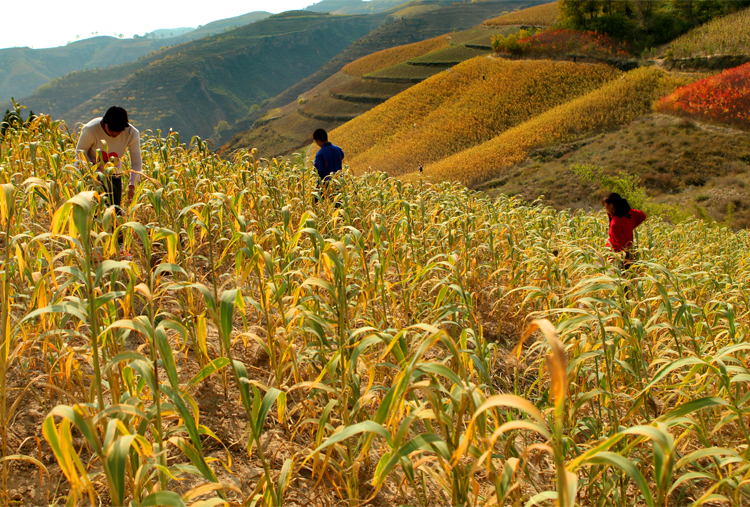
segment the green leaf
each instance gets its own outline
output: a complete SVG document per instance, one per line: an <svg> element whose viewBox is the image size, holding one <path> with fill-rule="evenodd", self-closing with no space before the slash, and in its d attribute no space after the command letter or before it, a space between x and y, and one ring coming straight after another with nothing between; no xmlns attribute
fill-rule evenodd
<svg viewBox="0 0 750 507"><path fill-rule="evenodd" d="M184 502L178 494L170 491L161 491L149 495L140 502L140 507L187 507Z"/></svg>
<svg viewBox="0 0 750 507"><path fill-rule="evenodd" d="M658 418L657 420L666 422L706 408L714 406L728 406L728 403L717 397L706 397L688 402L672 410L666 414Z"/></svg>
<svg viewBox="0 0 750 507"><path fill-rule="evenodd" d="M230 363L229 359L225 357L218 357L202 368L188 383L185 390L191 390L196 385L213 374L219 371Z"/></svg>
<svg viewBox="0 0 750 507"><path fill-rule="evenodd" d="M416 369L423 372L436 374L444 377L453 382L456 386L463 387L464 383L460 377L453 371L441 364L429 362L423 362L418 364Z"/></svg>
<svg viewBox="0 0 750 507"><path fill-rule="evenodd" d="M220 314L222 337L226 350L229 350L231 346L231 334L233 327L233 318L238 292L239 291L235 289L222 292L221 301Z"/></svg>
<svg viewBox="0 0 750 507"><path fill-rule="evenodd" d="M106 463L110 479L115 491L116 499L115 505L123 505L126 489L126 484L125 477L130 448L136 437L133 435L126 435L117 439L107 451L106 456Z"/></svg>
<svg viewBox="0 0 750 507"><path fill-rule="evenodd" d="M412 453L420 450L425 451L434 452L439 455L444 459L449 461L451 457L447 446L444 440L434 433L428 433L416 437L405 444L395 452L391 454L387 463L381 467L379 466L378 474L373 479L373 484L377 486L382 483L393 468L403 459L407 459Z"/></svg>
<svg viewBox="0 0 750 507"><path fill-rule="evenodd" d="M315 454L328 447L360 433L374 433L384 437L390 446L390 433L380 425L372 421L366 421L344 428L343 430L333 434L322 444L315 449L311 454Z"/></svg>
<svg viewBox="0 0 750 507"><path fill-rule="evenodd" d="M186 439L179 437L174 437L169 440L178 447L183 453L200 472L205 479L211 482L218 483L218 480L214 473L207 464L201 452L195 449L195 447ZM224 497L223 493L219 492L220 496Z"/></svg>
<svg viewBox="0 0 750 507"><path fill-rule="evenodd" d="M621 469L634 481L641 491L645 502L648 507L655 507L653 497L645 478L635 465L621 455L609 452L601 452L585 461L587 464L600 465L610 465Z"/></svg>
<svg viewBox="0 0 750 507"><path fill-rule="evenodd" d="M157 392L156 385L153 369L152 370L153 365L146 361L138 360L130 362L129 366L139 373L146 382L149 387L153 392Z"/></svg>
<svg viewBox="0 0 750 507"><path fill-rule="evenodd" d="M71 421L79 430L94 449L98 456L102 456L102 451L100 441L93 426L89 420L81 414L73 407L58 405L50 411L48 417L53 416L63 417Z"/></svg>
<svg viewBox="0 0 750 507"><path fill-rule="evenodd" d="M155 329L154 337L160 354L162 358L162 362L170 383L173 389L179 389L179 380L173 355L164 327L160 325Z"/></svg>
<svg viewBox="0 0 750 507"><path fill-rule="evenodd" d="M141 241L144 251L147 260L151 258L151 245L148 236L148 232L145 226L137 222L128 222L122 225L122 227L127 227L133 229L139 237Z"/></svg>
<svg viewBox="0 0 750 507"><path fill-rule="evenodd" d="M142 354L134 351L126 351L119 354L112 358L106 366L103 371L104 374L108 373L111 369L121 362L139 360L146 362L149 360Z"/></svg>
<svg viewBox="0 0 750 507"><path fill-rule="evenodd" d="M280 396L286 399L286 394L275 388L270 388L264 397L256 420L252 422L255 427L256 436L261 436L266 417L273 405Z"/></svg>
<svg viewBox="0 0 750 507"><path fill-rule="evenodd" d="M69 314L75 316L83 322L88 322L88 316L79 304L71 302L66 302L61 304L48 306L32 312L25 316L21 322L24 322L44 314L54 313L55 314Z"/></svg>
<svg viewBox="0 0 750 507"><path fill-rule="evenodd" d="M697 450L680 459L675 465L674 469L678 470L683 466L699 459L706 457L714 457L722 455L739 456L736 451L728 448L711 447Z"/></svg>
<svg viewBox="0 0 750 507"><path fill-rule="evenodd" d="M699 364L705 364L704 360L693 357L686 357L673 362L671 362L666 365L656 373L652 380L636 397L641 395L660 381L665 376L672 371L673 371L684 366Z"/></svg>
<svg viewBox="0 0 750 507"><path fill-rule="evenodd" d="M194 418L187 405L177 391L168 386L162 385L161 390L173 403L183 420L191 440L196 449L200 452L202 451L202 446L198 429Z"/></svg>

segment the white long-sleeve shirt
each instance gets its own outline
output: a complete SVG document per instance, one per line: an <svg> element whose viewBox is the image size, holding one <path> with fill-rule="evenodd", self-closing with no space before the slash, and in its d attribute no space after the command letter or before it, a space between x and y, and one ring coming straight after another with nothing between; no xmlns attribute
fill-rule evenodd
<svg viewBox="0 0 750 507"><path fill-rule="evenodd" d="M109 136L105 131L101 123L103 118L99 117L92 120L83 127L76 149L77 160L83 154L88 161L93 164L100 162L97 158L97 150L101 150L103 161L108 162L112 158L119 174L121 167L121 160L127 149L130 153L131 167L130 184L134 185L138 180L142 167L139 131L131 125L115 138Z"/></svg>

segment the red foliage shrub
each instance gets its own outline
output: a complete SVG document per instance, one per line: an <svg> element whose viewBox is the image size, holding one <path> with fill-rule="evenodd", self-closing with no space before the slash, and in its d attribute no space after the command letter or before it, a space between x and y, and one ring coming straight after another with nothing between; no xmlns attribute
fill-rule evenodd
<svg viewBox="0 0 750 507"><path fill-rule="evenodd" d="M741 66L726 70L720 74L704 79L678 89L673 93L661 99L657 104L657 110L682 116L693 117L750 128L750 63Z"/></svg>
<svg viewBox="0 0 750 507"><path fill-rule="evenodd" d="M569 53L605 57L625 57L629 55L623 44L615 42L606 34L560 29L541 32L526 38L519 39L518 43L526 46L526 52L542 54L562 54Z"/></svg>

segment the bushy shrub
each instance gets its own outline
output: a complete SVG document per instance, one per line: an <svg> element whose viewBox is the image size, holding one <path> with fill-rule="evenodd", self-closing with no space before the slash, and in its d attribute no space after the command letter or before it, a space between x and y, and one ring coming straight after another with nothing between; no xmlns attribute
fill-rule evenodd
<svg viewBox="0 0 750 507"><path fill-rule="evenodd" d="M661 99L657 104L657 109L663 112L735 125L745 128L750 128L750 63L741 66L726 70L720 74L709 77L678 89L673 93Z"/></svg>

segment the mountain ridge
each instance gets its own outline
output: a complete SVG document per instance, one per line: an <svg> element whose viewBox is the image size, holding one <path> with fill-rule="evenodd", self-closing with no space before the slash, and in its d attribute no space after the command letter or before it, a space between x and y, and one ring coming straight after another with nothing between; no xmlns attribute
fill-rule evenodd
<svg viewBox="0 0 750 507"><path fill-rule="evenodd" d="M72 125L102 113L112 104L119 104L128 110L135 125L145 129L177 130L188 136L211 137L217 124L223 121L232 123L244 116L252 105L274 96L313 73L357 39L372 31L381 18L366 15L338 16L302 11L296 11L270 17L234 30L165 49L134 62L116 68L74 73L42 87L32 95L21 100L31 110L43 111Z"/></svg>
<svg viewBox="0 0 750 507"><path fill-rule="evenodd" d="M217 20L174 37L158 38L148 35L180 29L159 29L142 36L122 39L110 36L98 36L72 42L63 46L36 49L28 47L19 47L0 49L0 103L7 101L12 97L18 99L29 95L40 86L71 73L91 69L101 69L133 62L155 51L217 33L239 24L246 25L270 16L272 14L262 11L255 11L238 16Z"/></svg>

